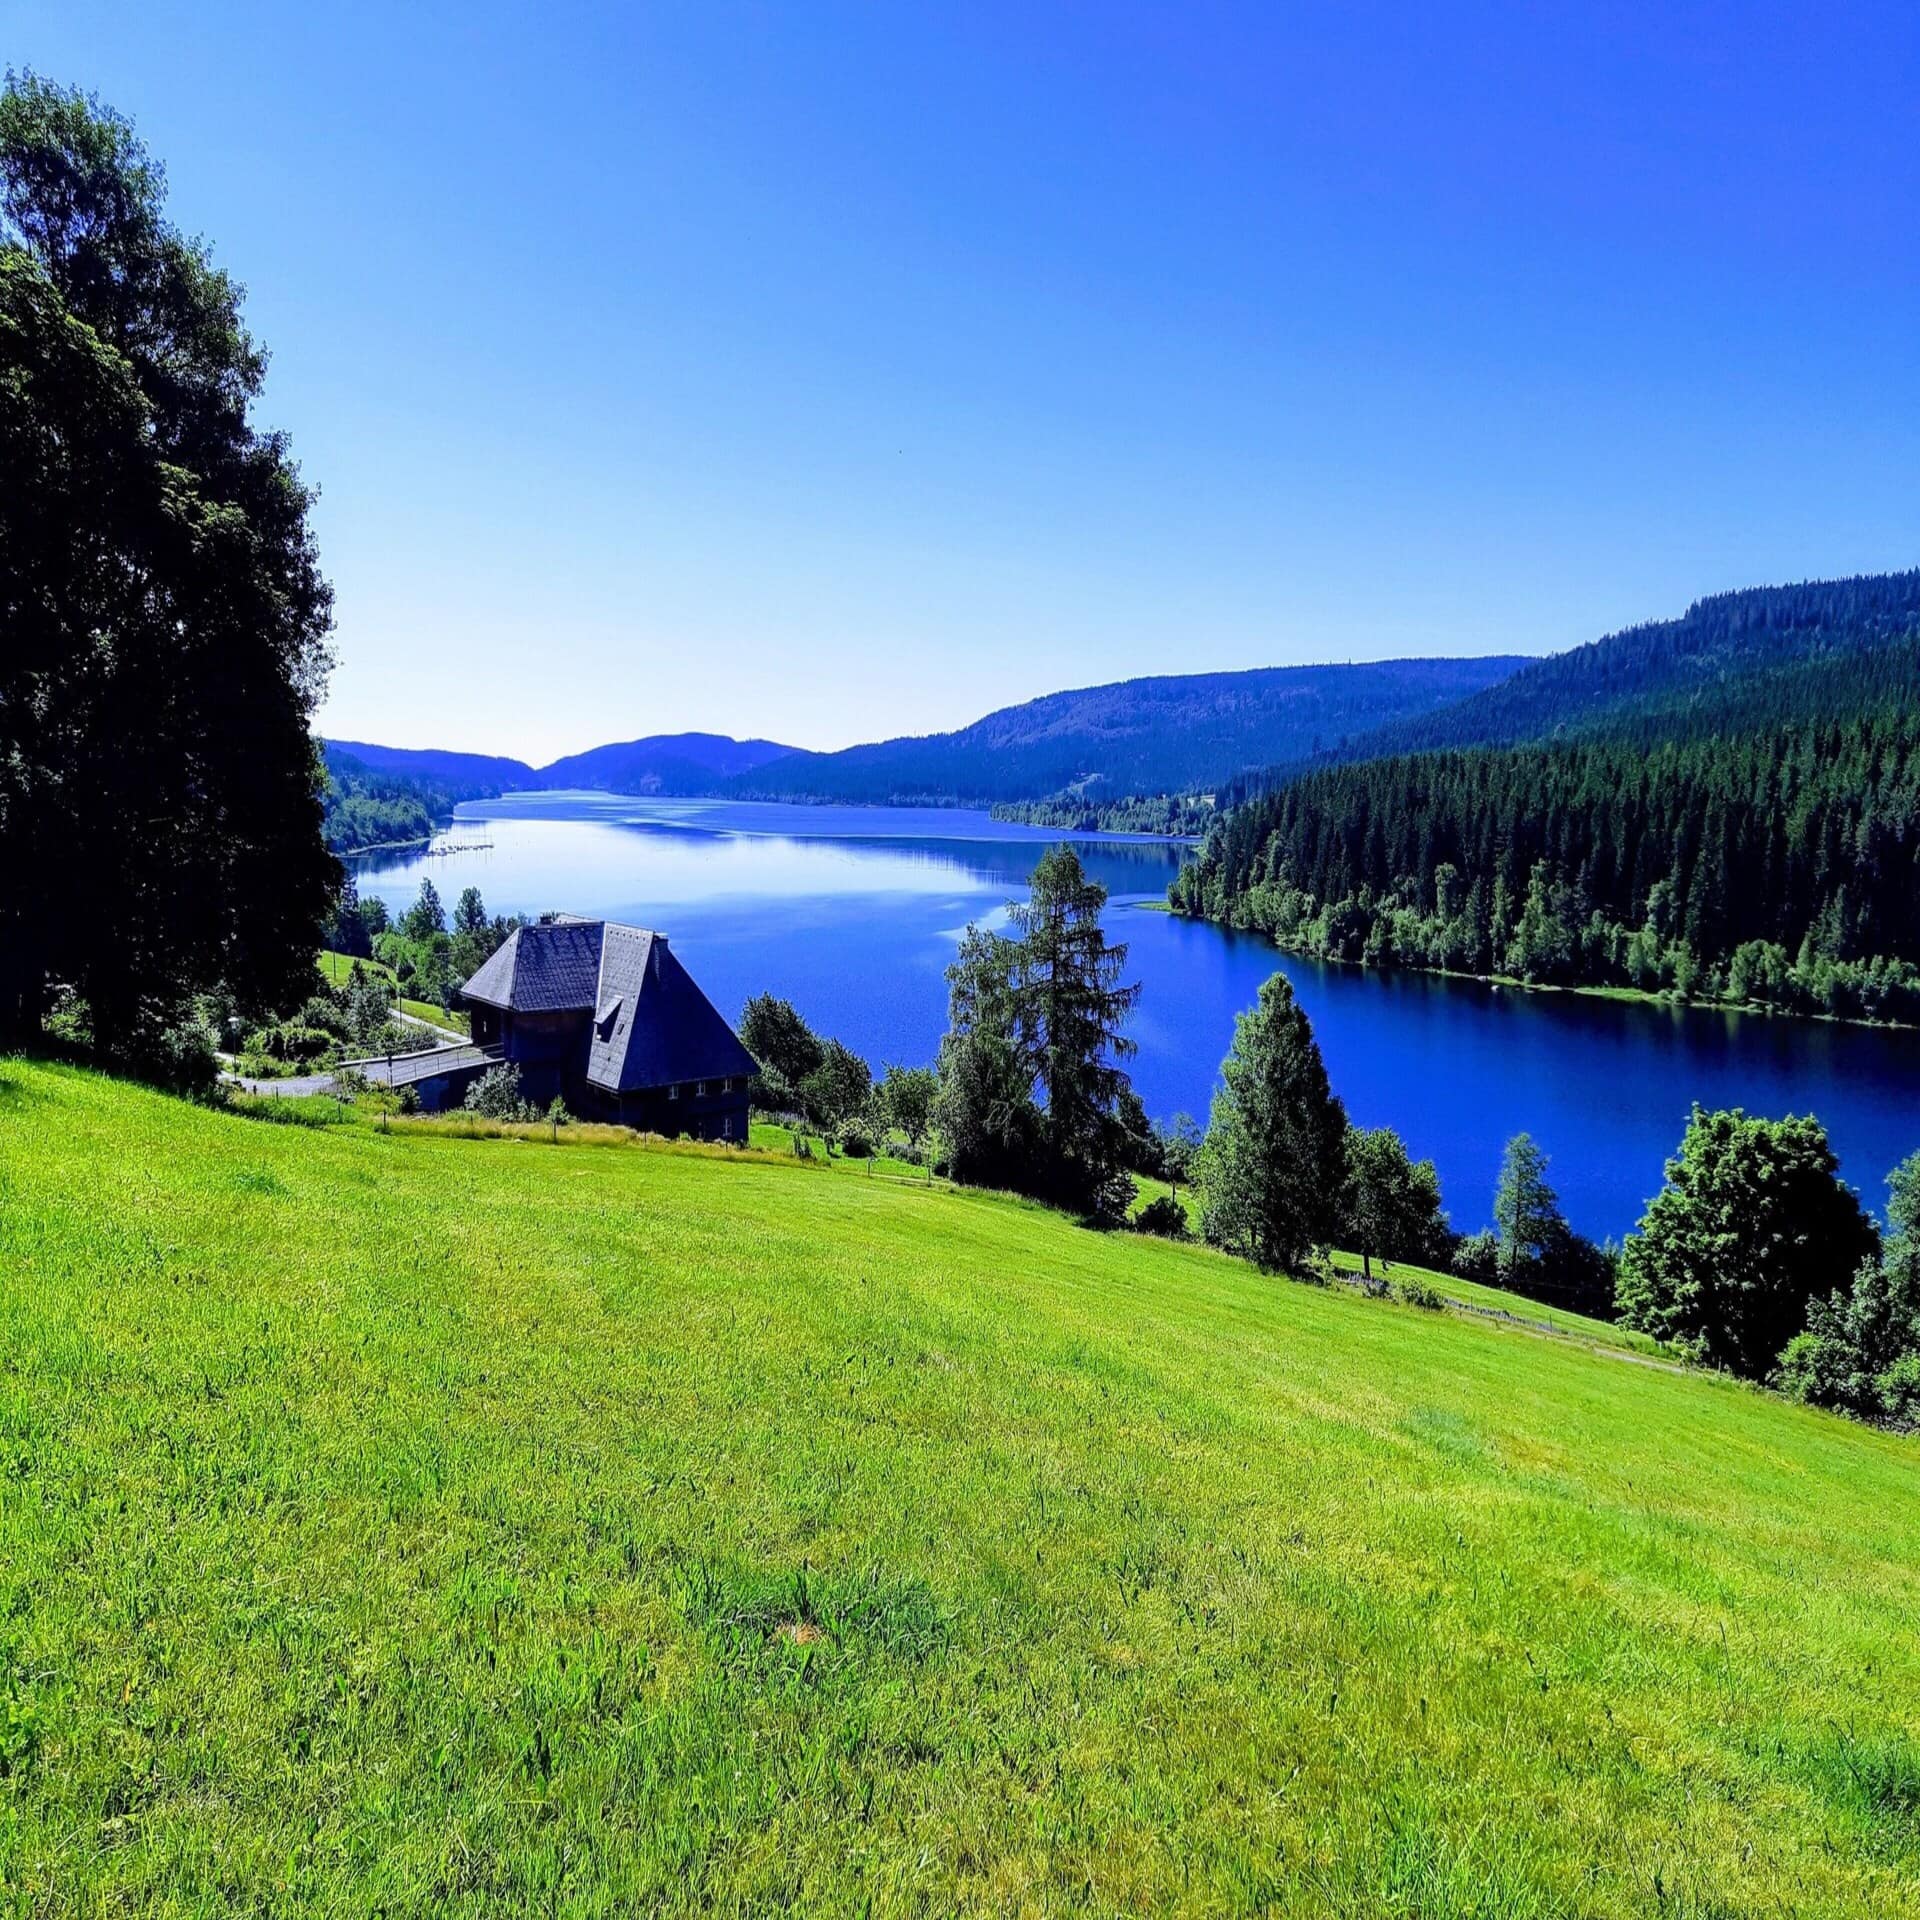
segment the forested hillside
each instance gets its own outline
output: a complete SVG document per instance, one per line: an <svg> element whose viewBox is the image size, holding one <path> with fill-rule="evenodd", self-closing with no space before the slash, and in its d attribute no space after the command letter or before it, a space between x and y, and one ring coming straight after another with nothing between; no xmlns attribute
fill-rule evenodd
<svg viewBox="0 0 1920 1920"><path fill-rule="evenodd" d="M524 761L508 757L437 749L409 749L331 738L326 743L330 757L337 753L373 770L461 793L464 797L498 793L542 784L535 769Z"/></svg>
<svg viewBox="0 0 1920 1920"><path fill-rule="evenodd" d="M426 840L435 828L450 819L455 804L480 792L498 792L498 787L472 788L461 782L378 769L330 742L323 744L326 778L324 794L324 831L328 847L337 854ZM451 755L446 759L469 759L475 757Z"/></svg>
<svg viewBox="0 0 1920 1920"><path fill-rule="evenodd" d="M1920 1018L1920 752L1920 680L1905 697L1849 719L1797 720L1736 734L1400 756L1310 773L1252 800L1221 821L1170 890L1178 909L1264 931L1289 948L1336 958L1513 976L1534 983L1609 984L1867 1017ZM1913 661L1914 649L1898 648L1887 659Z"/></svg>
<svg viewBox="0 0 1920 1920"><path fill-rule="evenodd" d="M955 732L863 745L832 754L798 753L730 783L737 797L973 805L1071 795L1077 803L1212 790L1246 769L1330 751L1389 720L1441 709L1506 677L1525 662L1517 656L1293 667L1141 679L1064 692L1001 710Z"/></svg>
<svg viewBox="0 0 1920 1920"><path fill-rule="evenodd" d="M1735 591L1701 599L1677 619L1634 627L1557 655L1525 663L1513 675L1442 710L1397 719L1348 744L1338 757L1350 759L1451 748L1521 744L1578 734L1638 735L1718 731L1780 719L1829 717L1837 699L1851 712L1911 685L1909 660L1895 657L1900 640L1920 641L1920 569L1901 573Z"/></svg>

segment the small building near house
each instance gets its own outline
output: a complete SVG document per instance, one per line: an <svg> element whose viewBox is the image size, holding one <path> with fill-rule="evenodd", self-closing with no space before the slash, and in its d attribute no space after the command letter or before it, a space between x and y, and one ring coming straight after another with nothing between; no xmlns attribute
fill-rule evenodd
<svg viewBox="0 0 1920 1920"><path fill-rule="evenodd" d="M558 1094L582 1118L602 1118L661 1134L746 1143L750 1084L758 1064L672 952L664 934L612 922L560 916L514 931L460 991L471 1017L473 1042L519 1070L526 1097L543 1106Z"/></svg>

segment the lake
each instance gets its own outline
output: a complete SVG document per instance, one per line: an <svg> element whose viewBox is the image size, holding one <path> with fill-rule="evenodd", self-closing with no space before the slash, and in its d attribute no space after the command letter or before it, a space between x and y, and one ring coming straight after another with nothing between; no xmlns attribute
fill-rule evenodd
<svg viewBox="0 0 1920 1920"><path fill-rule="evenodd" d="M1477 983L1328 966L1279 953L1264 940L1153 911L1183 854L1176 843L1073 835L1087 870L1110 890L1109 934L1129 944L1129 976L1142 982L1131 1074L1151 1115L1204 1114L1235 1020L1273 970L1286 973L1311 1018L1334 1084L1357 1123L1395 1126L1417 1155L1434 1158L1456 1227L1485 1225L1504 1140L1524 1128L1552 1155L1551 1175L1573 1224L1596 1237L1627 1231L1658 1184L1693 1101L1769 1114L1814 1111L1827 1123L1847 1176L1877 1211L1887 1170L1920 1144L1920 1033L1492 989ZM875 1064L931 1062L946 1022L945 970L968 923L998 924L1041 850L1061 836L969 812L785 806L554 793L464 805L430 852L359 863L360 892L403 910L429 875L450 909L461 887L477 884L493 914L567 910L661 929L727 1017L762 989L790 999L818 1030L842 1040Z"/></svg>

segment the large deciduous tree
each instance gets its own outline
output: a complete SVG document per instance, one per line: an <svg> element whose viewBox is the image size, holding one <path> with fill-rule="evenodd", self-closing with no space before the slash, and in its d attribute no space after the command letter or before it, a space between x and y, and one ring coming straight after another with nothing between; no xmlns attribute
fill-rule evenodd
<svg viewBox="0 0 1920 1920"><path fill-rule="evenodd" d="M1365 1129L1349 1127L1346 1138L1346 1229L1363 1262L1363 1273L1370 1278L1373 1258L1440 1265L1450 1257L1453 1239L1443 1208L1437 1170L1430 1159L1413 1162L1402 1138L1391 1128Z"/></svg>
<svg viewBox="0 0 1920 1920"><path fill-rule="evenodd" d="M758 1104L770 1109L795 1111L802 1103L802 1086L822 1065L826 1057L825 1045L790 1002L765 992L749 999L744 1006L738 1030L742 1042L760 1065Z"/></svg>
<svg viewBox="0 0 1920 1920"><path fill-rule="evenodd" d="M1314 1248L1329 1243L1338 1225L1345 1174L1346 1115L1331 1086L1309 1022L1284 976L1276 973L1261 987L1256 1007L1238 1017L1232 1050L1224 1061L1199 1169L1206 1200L1203 1232L1210 1242L1251 1258L1265 1270L1296 1269Z"/></svg>
<svg viewBox="0 0 1920 1920"><path fill-rule="evenodd" d="M339 872L321 837L321 774L308 724L327 671L331 602L307 524L311 499L282 438L251 423L266 359L241 322L239 288L163 216L163 176L125 121L90 99L31 77L9 77L0 95L0 671L0 1037L22 1040L38 1030L50 981L72 985L89 1004L101 1043L137 1054L194 992L224 985L244 1007L280 1008L302 1000Z"/></svg>
<svg viewBox="0 0 1920 1920"><path fill-rule="evenodd" d="M1751 1117L1738 1110L1711 1112L1695 1107L1665 1182L1622 1252L1618 1299L1622 1321L1682 1348L1703 1361L1754 1380L1766 1377L1806 1320L1810 1302L1843 1285L1878 1252L1878 1233L1853 1191L1842 1183L1824 1128L1811 1116L1773 1120Z"/></svg>

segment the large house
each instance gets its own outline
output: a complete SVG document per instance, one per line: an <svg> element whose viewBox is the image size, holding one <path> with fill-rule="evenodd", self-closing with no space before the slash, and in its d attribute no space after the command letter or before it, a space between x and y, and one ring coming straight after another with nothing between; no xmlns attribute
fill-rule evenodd
<svg viewBox="0 0 1920 1920"><path fill-rule="evenodd" d="M518 1068L525 1096L543 1105L559 1094L573 1112L664 1134L746 1142L753 1058L657 932L606 921L559 916L514 931L460 991L470 1011L473 1042Z"/></svg>

